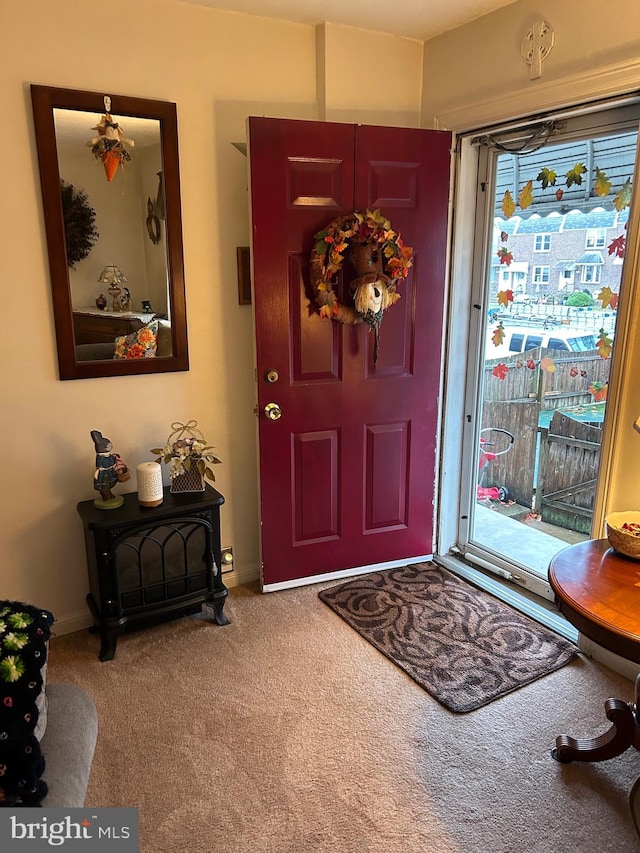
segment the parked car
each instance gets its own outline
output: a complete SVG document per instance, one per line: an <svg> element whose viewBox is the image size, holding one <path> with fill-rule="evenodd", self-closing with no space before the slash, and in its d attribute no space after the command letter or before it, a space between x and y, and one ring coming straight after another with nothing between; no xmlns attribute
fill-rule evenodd
<svg viewBox="0 0 640 853"><path fill-rule="evenodd" d="M570 352L583 352L595 350L599 334L586 332L585 330L566 327L555 328L550 330L528 326L505 326L503 343L499 346L495 346L491 340L496 327L492 326L487 331L485 354L486 359L499 358L541 347Z"/></svg>

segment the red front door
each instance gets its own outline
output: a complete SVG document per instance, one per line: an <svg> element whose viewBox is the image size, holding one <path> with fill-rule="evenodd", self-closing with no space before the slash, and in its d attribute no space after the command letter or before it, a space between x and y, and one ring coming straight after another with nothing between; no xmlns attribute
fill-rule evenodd
<svg viewBox="0 0 640 853"><path fill-rule="evenodd" d="M427 556L432 552L434 484L451 137L444 132L270 119L249 118L249 143L253 240L252 245L258 393L261 510L262 581L264 588L351 569ZM308 270L314 235L338 215L379 208L414 251L414 265L399 288L402 298L384 313L377 364L373 359L373 335L366 324L348 326L320 317L308 286ZM274 402L283 414L271 421L264 409Z"/></svg>

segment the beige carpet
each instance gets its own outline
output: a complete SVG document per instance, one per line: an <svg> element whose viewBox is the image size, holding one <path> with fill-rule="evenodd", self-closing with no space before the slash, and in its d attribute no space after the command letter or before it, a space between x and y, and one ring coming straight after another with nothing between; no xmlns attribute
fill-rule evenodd
<svg viewBox="0 0 640 853"><path fill-rule="evenodd" d="M246 589L231 590L225 609L232 623L223 628L192 617L121 637L114 662L98 662L99 639L86 631L52 640L48 679L75 683L89 690L99 710L99 731L87 806L139 806L143 853L218 853L561 853L599 853L640 850L628 805L629 792L640 773L640 756L633 750L600 765L561 765L549 757L557 733L590 736L608 729L603 707L607 696L632 699L632 683L580 657L560 670L463 717L447 711L320 601L317 586L265 595Z"/></svg>

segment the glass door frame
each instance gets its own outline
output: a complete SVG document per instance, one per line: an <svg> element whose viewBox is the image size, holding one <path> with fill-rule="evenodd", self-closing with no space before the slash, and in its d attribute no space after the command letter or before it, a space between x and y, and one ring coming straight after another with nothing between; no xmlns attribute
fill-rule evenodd
<svg viewBox="0 0 640 853"><path fill-rule="evenodd" d="M483 131L475 130L459 134L456 141L455 164L455 196L451 259L451 285L448 309L444 380L439 507L448 509L439 512L435 555L469 559L524 587L537 596L554 600L548 584L522 567L471 542L471 524L475 494L475 438L478 430L481 359L486 325L485 286L493 217L492 190L497 154L472 142ZM636 274L639 255L638 203L631 205L617 323L616 345L612 361L608 402L609 410L603 432L600 471L608 471L617 431L621 428L617 402L628 337L633 299L640 298L640 283ZM592 136L638 126L639 98L632 96L614 102L582 105L572 110L550 111L543 119L567 120L568 126L553 137L554 142L566 137ZM602 535L607 502L608 486L607 476L599 476L592 528L594 535ZM632 186L638 187L638 156ZM511 124L511 128L522 127L528 121L520 120ZM507 132L510 127L504 124L493 131Z"/></svg>

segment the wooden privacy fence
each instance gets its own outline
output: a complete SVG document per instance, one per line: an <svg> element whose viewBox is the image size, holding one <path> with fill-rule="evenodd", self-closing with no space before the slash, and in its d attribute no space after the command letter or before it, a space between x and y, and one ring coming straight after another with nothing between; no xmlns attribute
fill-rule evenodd
<svg viewBox="0 0 640 853"><path fill-rule="evenodd" d="M610 360L601 358L596 351L580 353L571 353L543 348L537 348L526 353L512 355L506 358L485 360L483 381L484 402L533 400L539 400L541 410L589 404L593 401L589 386L595 381L605 384L609 378ZM502 380L493 375L493 368L502 363L509 369ZM543 358L552 358L556 371L543 370L540 365Z"/></svg>
<svg viewBox="0 0 640 853"><path fill-rule="evenodd" d="M594 399L588 387L594 382L607 383L609 379L610 359L603 359L594 351L590 352L558 355L557 351L541 350L543 354L552 355L556 370L551 372L538 368L538 396L542 409L553 409L590 404Z"/></svg>
<svg viewBox="0 0 640 853"><path fill-rule="evenodd" d="M536 505L542 516L542 520L564 528L590 534L601 445L601 428L585 423L581 423L559 412L555 412L548 429L541 429L540 455L538 466L539 477L536 487Z"/></svg>
<svg viewBox="0 0 640 853"><path fill-rule="evenodd" d="M536 494L536 509L542 512L543 519L570 529L589 533L599 458L601 429L574 420L556 412L548 429L539 427L540 411L586 406L593 402L593 395L588 389L593 382L607 383L611 360L601 358L597 352L574 353L538 348L529 352L485 361L481 428L491 427L505 429L514 435L514 443L510 452L492 461L485 472L482 484L486 486L507 486L511 499L526 507L533 507ZM509 368L504 379L495 378L492 371L500 363ZM552 358L555 370L544 370L539 366L543 358Z"/></svg>

